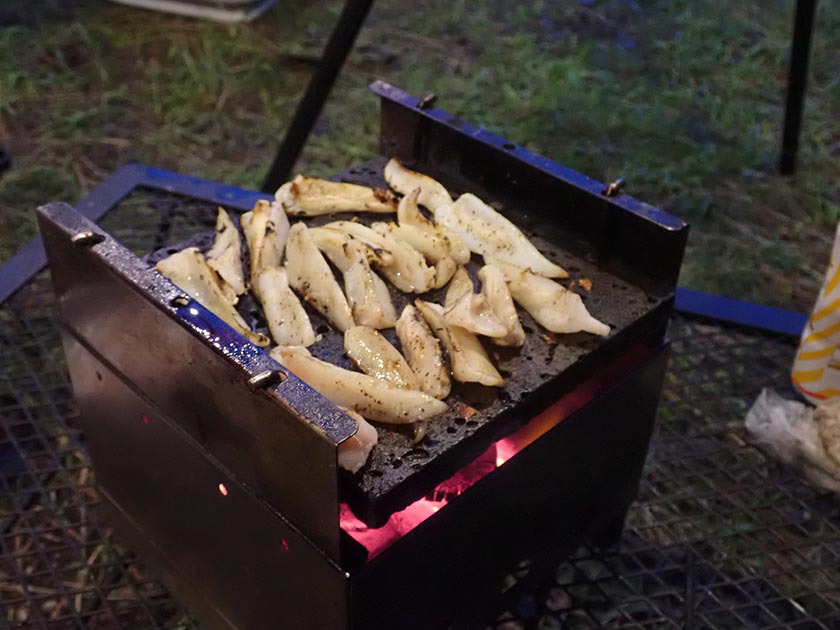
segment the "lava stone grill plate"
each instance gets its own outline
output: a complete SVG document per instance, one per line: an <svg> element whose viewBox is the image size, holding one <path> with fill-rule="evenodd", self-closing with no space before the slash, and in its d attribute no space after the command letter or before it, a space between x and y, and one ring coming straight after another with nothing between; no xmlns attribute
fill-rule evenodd
<svg viewBox="0 0 840 630"><path fill-rule="evenodd" d="M385 523L391 514L426 494L488 448L495 441L514 431L596 371L599 367L645 339L655 339L666 322L673 294L657 295L635 283L604 269L579 239L556 226L520 211L512 205L503 205L474 186L452 184L444 179L455 199L462 192L474 192L516 224L548 258L564 267L574 280L586 278L592 281L592 292L575 287L592 315L611 326L610 336L603 338L586 333L555 335L540 327L522 308L517 309L527 337L523 348L501 348L485 341L484 346L506 381L503 388L491 388L475 384L453 383L447 412L429 421L425 438L415 445L411 427L376 423L380 439L364 468L354 476L342 471L341 496L361 520L374 527ZM323 337L309 349L314 356L346 368L355 369L343 350L343 336L309 305L304 303L314 328ZM386 159L378 157L338 175L335 179L369 186L387 187L382 175ZM312 227L338 220L354 219L368 225L377 221L396 221L395 215L360 213L341 213L309 218L290 217L291 223L301 220ZM213 232L205 232L173 247L160 250L146 260L151 264L191 244L205 251L212 245ZM256 301L247 293L237 306L248 323L261 332L269 334ZM446 288L419 295L404 294L389 285L397 312L417 297L443 304ZM474 255L467 268L477 287L476 273L482 264L481 257ZM380 331L399 348L394 329ZM247 268L247 253L243 241L243 258Z"/></svg>

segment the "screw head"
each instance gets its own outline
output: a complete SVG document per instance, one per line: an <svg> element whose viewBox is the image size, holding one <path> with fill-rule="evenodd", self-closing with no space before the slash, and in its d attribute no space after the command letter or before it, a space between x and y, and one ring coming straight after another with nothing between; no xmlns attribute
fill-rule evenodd
<svg viewBox="0 0 840 630"><path fill-rule="evenodd" d="M433 93L429 93L420 100L417 105L417 108L423 110L430 108L434 103L438 97Z"/></svg>
<svg viewBox="0 0 840 630"><path fill-rule="evenodd" d="M97 244L105 240L105 236L101 234L90 231L83 231L72 236L70 240L75 245L81 247L89 247Z"/></svg>
<svg viewBox="0 0 840 630"><path fill-rule="evenodd" d="M609 197L614 197L618 195L626 183L624 179L621 177L610 183L606 189L603 194Z"/></svg>
<svg viewBox="0 0 840 630"><path fill-rule="evenodd" d="M268 370L255 375L248 380L248 385L251 390L265 389L265 388L282 383L287 379L286 374L278 370Z"/></svg>

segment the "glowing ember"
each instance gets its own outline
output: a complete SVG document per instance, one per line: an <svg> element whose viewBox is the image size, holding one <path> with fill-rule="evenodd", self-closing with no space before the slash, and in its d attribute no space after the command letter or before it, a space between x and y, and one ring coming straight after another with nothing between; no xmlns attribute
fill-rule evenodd
<svg viewBox="0 0 840 630"><path fill-rule="evenodd" d="M340 524L343 530L366 548L369 552L368 559L372 559L400 538L437 512L446 504L445 500L435 501L424 498L416 501L403 510L392 514L388 521L384 526L377 528L368 527L354 515L346 504L340 504Z"/></svg>
<svg viewBox="0 0 840 630"><path fill-rule="evenodd" d="M430 496L434 499L446 498L451 499L460 495L479 480L491 472L496 468L496 445L493 444L480 456L457 472L451 477L438 485Z"/></svg>
<svg viewBox="0 0 840 630"><path fill-rule="evenodd" d="M418 500L391 516L384 526L377 528L368 527L354 515L347 504L340 504L340 525L343 530L368 550L368 560L373 559L393 543L439 511L450 501L454 499L490 473L497 469L590 401L605 383L611 383L616 376L624 372L632 365L639 363L651 353L650 348L640 347L623 356L600 374L589 379L510 435L494 443L481 455L439 485L426 497Z"/></svg>
<svg viewBox="0 0 840 630"><path fill-rule="evenodd" d="M591 398L591 394L581 394L579 390L562 399L510 436L494 443L482 454L448 479L438 485L428 497L416 501L401 511L392 514L387 523L380 528L370 528L357 518L346 504L340 505L340 527L368 550L368 559L374 558L396 541L443 508L448 502L464 492L560 422Z"/></svg>
<svg viewBox="0 0 840 630"><path fill-rule="evenodd" d="M228 496L228 491L224 483L219 483L218 485L218 489L219 493L223 496Z"/></svg>

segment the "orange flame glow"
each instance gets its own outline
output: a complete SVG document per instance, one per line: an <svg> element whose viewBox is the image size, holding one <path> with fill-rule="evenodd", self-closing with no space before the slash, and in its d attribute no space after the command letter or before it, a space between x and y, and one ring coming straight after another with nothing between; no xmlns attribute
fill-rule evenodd
<svg viewBox="0 0 840 630"><path fill-rule="evenodd" d="M368 550L368 561L381 553L397 540L440 511L449 501L454 499L508 461L590 401L604 385L613 382L617 376L648 357L653 350L642 345L622 357L598 374L585 381L574 390L560 399L510 435L493 443L487 450L448 479L440 483L429 495L414 502L402 510L393 514L384 526L377 528L368 527L354 515L347 504L340 504L340 527Z"/></svg>

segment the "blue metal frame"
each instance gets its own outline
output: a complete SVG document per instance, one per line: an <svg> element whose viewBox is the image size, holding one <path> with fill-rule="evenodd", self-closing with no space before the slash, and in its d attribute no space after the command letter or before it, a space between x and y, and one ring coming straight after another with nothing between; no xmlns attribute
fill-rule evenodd
<svg viewBox="0 0 840 630"><path fill-rule="evenodd" d="M120 169L111 177L79 201L76 207L85 217L97 222L135 188L151 188L199 199L244 211L250 210L257 200L272 198L263 193L142 165L130 164ZM683 313L798 337L804 328L807 318L804 314L705 293L685 288L677 288L675 309ZM36 238L23 247L18 253L0 267L0 304L4 301L46 265L46 259L40 238ZM647 217L653 220L667 220L671 215L660 213L665 216ZM650 206L637 202L645 208L637 209L646 213ZM483 130L495 140L496 136ZM593 185L601 185L593 180Z"/></svg>
<svg viewBox="0 0 840 630"><path fill-rule="evenodd" d="M252 209L257 200L272 198L262 193L138 164L128 164L118 170L108 179L81 199L75 206L81 214L96 223L135 188L150 188L199 199L244 211ZM33 276L46 266L46 255L40 238L35 238L24 246L21 250L0 267L0 305L4 302Z"/></svg>
<svg viewBox="0 0 840 630"><path fill-rule="evenodd" d="M799 337L803 330L808 318L806 314L776 308L679 287L676 292L675 309L680 312L779 333Z"/></svg>

